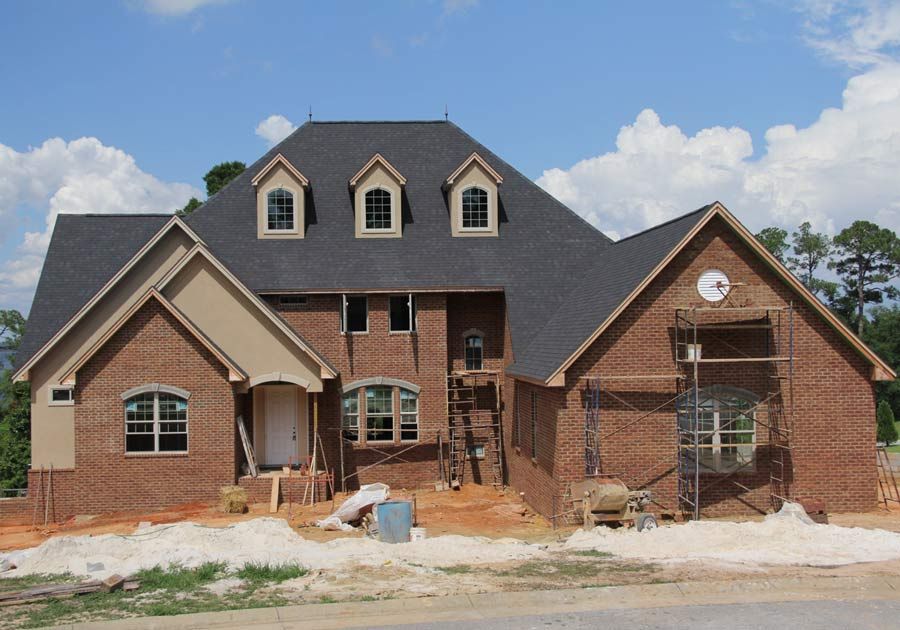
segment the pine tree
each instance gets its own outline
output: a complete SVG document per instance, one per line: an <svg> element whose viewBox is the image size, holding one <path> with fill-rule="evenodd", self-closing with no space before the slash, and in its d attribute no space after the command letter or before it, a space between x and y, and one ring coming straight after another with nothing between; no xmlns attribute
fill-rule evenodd
<svg viewBox="0 0 900 630"><path fill-rule="evenodd" d="M892 409L887 401L882 400L877 407L877 441L883 442L886 446L898 440L898 434L895 423L895 418Z"/></svg>

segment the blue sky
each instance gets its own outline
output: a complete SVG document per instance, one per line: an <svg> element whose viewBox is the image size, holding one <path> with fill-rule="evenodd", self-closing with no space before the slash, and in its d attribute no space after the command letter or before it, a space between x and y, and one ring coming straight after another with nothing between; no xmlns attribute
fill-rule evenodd
<svg viewBox="0 0 900 630"><path fill-rule="evenodd" d="M807 217L824 230L837 230L859 215L899 228L900 190L888 177L900 164L893 130L900 134L900 95L890 91L898 77L896 47L900 39L900 11L894 3L707 3L491 2L474 0L310 3L239 0L112 0L108 2L17 2L7 4L0 32L0 307L27 309L56 212L169 211L203 188L202 175L215 162L233 159L253 162L274 137L257 126L271 115L277 131L303 122L311 105L314 119L440 119L446 102L451 119L605 231L619 237L719 197L755 230L770 222L792 227ZM835 172L846 173L853 185L834 183ZM861 208L849 193L867 191Z"/></svg>

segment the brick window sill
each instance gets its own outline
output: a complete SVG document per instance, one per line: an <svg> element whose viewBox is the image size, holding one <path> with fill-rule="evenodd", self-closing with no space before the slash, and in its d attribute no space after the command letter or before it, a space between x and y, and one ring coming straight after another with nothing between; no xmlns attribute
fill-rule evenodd
<svg viewBox="0 0 900 630"><path fill-rule="evenodd" d="M187 452L178 452L174 453L166 452L147 452L145 453L125 453L124 455L126 459L136 458L134 459L145 458L187 458L190 454Z"/></svg>

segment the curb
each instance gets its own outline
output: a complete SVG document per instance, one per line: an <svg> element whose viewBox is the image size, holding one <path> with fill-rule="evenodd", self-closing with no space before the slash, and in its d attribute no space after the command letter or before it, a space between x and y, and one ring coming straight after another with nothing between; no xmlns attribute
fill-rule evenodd
<svg viewBox="0 0 900 630"><path fill-rule="evenodd" d="M204 628L234 628L253 627L259 630L307 628L312 624L319 630L448 621L461 621L571 612L701 605L801 601L859 600L900 600L900 576L867 577L795 578L718 582L681 582L544 591L478 593L429 598L415 597L394 600L303 605L191 614L175 616L137 618L56 626L55 630L198 630Z"/></svg>

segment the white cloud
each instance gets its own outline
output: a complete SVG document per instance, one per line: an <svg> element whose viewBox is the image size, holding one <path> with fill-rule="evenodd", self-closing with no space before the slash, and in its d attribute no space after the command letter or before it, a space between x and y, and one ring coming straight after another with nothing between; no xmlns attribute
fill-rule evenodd
<svg viewBox="0 0 900 630"><path fill-rule="evenodd" d="M259 123L255 130L256 135L264 139L270 147L276 145L293 132L297 128L292 122L282 115L276 114L270 116Z"/></svg>
<svg viewBox="0 0 900 630"><path fill-rule="evenodd" d="M172 212L193 196L202 197L201 191L187 184L163 182L140 169L132 156L114 147L105 146L97 138L81 138L67 143L59 138L53 138L22 153L0 143L0 230L4 234L11 234L17 225L43 219L44 230L26 232L15 253L0 264L0 303L26 309L36 284L57 215L62 212L73 213L147 213Z"/></svg>
<svg viewBox="0 0 900 630"><path fill-rule="evenodd" d="M376 34L371 37L370 46L375 53L382 57L389 57L393 55L393 47L389 40L380 35Z"/></svg>
<svg viewBox="0 0 900 630"><path fill-rule="evenodd" d="M834 0L808 0L800 4L800 11L806 16L805 39L812 47L828 57L852 67L863 67L873 64L890 62L892 58L890 52L900 46L900 4L893 0Z"/></svg>
<svg viewBox="0 0 900 630"><path fill-rule="evenodd" d="M471 8L477 7L479 3L479 0L443 0L443 11L444 15L449 15L455 13L464 12Z"/></svg>
<svg viewBox="0 0 900 630"><path fill-rule="evenodd" d="M765 135L765 152L755 160L750 133L740 128L710 127L690 137L674 125L665 126L653 110L643 110L632 124L622 127L617 137L616 150L578 162L569 169L553 168L544 172L537 182L602 230L627 235L719 199L754 230L772 224L793 227L808 219L816 228L834 232L864 216L900 232L900 64L883 64L850 79L843 94L843 107L823 110L817 121L802 129L788 124L770 128Z"/></svg>
<svg viewBox="0 0 900 630"><path fill-rule="evenodd" d="M169 16L181 16L189 14L198 9L208 5L223 4L231 0L142 0L141 5L145 11L155 14Z"/></svg>

